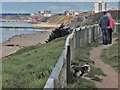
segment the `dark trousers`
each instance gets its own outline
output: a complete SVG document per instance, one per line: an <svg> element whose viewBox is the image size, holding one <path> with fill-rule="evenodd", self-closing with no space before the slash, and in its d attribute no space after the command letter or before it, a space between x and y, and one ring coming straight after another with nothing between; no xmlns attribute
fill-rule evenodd
<svg viewBox="0 0 120 90"><path fill-rule="evenodd" d="M111 28L109 29L108 30L108 41L110 45L112 42L112 28Z"/></svg>
<svg viewBox="0 0 120 90"><path fill-rule="evenodd" d="M108 30L109 29L105 28L100 29L102 30L102 36L103 44L107 45L108 43Z"/></svg>

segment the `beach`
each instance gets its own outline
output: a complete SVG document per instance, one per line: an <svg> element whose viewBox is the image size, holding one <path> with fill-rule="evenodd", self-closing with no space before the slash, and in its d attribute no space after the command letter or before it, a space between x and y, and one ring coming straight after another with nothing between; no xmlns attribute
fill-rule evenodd
<svg viewBox="0 0 120 90"><path fill-rule="evenodd" d="M38 44L42 44L46 42L45 41L49 38L49 36L52 30L48 29L50 30L47 30L33 34L26 34L16 35L10 38L5 42L2 44L0 44L0 58L8 56L16 52L22 48Z"/></svg>
<svg viewBox="0 0 120 90"><path fill-rule="evenodd" d="M37 27L42 27L49 28L53 28L54 26L54 28L59 26L59 24L55 24L45 23L40 23L38 24L32 24L32 26Z"/></svg>

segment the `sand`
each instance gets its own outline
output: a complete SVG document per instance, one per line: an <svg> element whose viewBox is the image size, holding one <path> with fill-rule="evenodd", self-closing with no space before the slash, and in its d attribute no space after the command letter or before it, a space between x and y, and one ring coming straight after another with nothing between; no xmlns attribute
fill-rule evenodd
<svg viewBox="0 0 120 90"><path fill-rule="evenodd" d="M32 24L32 26L39 27L51 28L55 27L54 28L59 26L59 23L58 25L54 24L42 23L38 23L40 24Z"/></svg>
<svg viewBox="0 0 120 90"><path fill-rule="evenodd" d="M9 39L9 40L2 44L0 44L0 58L8 56L16 52L22 48L38 44L38 43L42 44L46 42L45 41L49 38L49 36L52 30L48 30L40 32L39 32L35 34L27 34L17 35L10 38Z"/></svg>

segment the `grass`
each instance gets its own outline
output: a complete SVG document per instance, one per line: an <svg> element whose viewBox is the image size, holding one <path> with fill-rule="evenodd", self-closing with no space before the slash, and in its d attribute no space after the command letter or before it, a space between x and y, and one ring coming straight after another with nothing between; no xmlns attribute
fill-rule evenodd
<svg viewBox="0 0 120 90"><path fill-rule="evenodd" d="M118 46L119 48L118 42L112 45L112 46L107 49L105 49L102 51L102 55L101 56L104 62L110 65L117 71L120 73L120 70L119 72L120 68L118 58L119 56L120 58L120 54L118 52Z"/></svg>
<svg viewBox="0 0 120 90"><path fill-rule="evenodd" d="M49 76L55 65L63 50L64 45L65 41L65 38L60 38L55 40L54 40L49 43L40 45L40 44L33 46L27 47L10 56L6 58L3 58L2 63L3 68L2 66L3 71L2 73L3 77L2 78L2 87L5 88L43 88Z"/></svg>
<svg viewBox="0 0 120 90"><path fill-rule="evenodd" d="M107 49L102 50L102 52L101 57L103 61L107 64L111 65L116 71L120 73L120 69L119 60L120 55L119 51L118 51L120 47L119 42L118 35L118 31L117 33L113 33L113 38L117 38L116 41L118 43L113 44L112 46Z"/></svg>
<svg viewBox="0 0 120 90"><path fill-rule="evenodd" d="M94 90L91 88L95 88L94 83L88 80L81 78L76 78L78 79L73 79L75 80L71 83L67 85L67 88L73 88L73 90L76 88L88 88L88 90Z"/></svg>
<svg viewBox="0 0 120 90"><path fill-rule="evenodd" d="M79 65L84 65L85 63L89 63L91 65L91 69L87 76L88 77L92 79L90 80L85 79L81 78L78 78L73 76L73 78L71 82L72 83L69 83L67 87L70 88L90 88L88 89L92 88L90 89L95 88L96 88L94 81L102 81L100 79L96 77L96 75L100 76L98 75L104 75L105 77L105 75L100 68L97 68L93 66L94 62L92 60L91 61L89 57L90 55L90 49L91 51L92 47L95 47L99 45L96 43L92 43L92 44L85 47L82 47L78 49L76 49L75 54L75 58L76 59L72 60L71 64L76 66Z"/></svg>

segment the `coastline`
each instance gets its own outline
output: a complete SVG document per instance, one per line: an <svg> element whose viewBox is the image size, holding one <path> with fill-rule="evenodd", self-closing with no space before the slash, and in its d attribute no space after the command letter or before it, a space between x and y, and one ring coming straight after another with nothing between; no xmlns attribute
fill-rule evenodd
<svg viewBox="0 0 120 90"><path fill-rule="evenodd" d="M52 31L52 29L46 29L48 30L37 32L39 33L31 34L26 34L16 35L10 38L5 42L1 44L0 45L0 58L3 58L8 56L12 54L25 47L26 47L38 44L44 44L47 39L48 39L50 34Z"/></svg>
<svg viewBox="0 0 120 90"><path fill-rule="evenodd" d="M36 27L40 27L51 28L55 28L59 26L59 24L55 24L45 23L40 23L38 24L32 24L32 26Z"/></svg>

